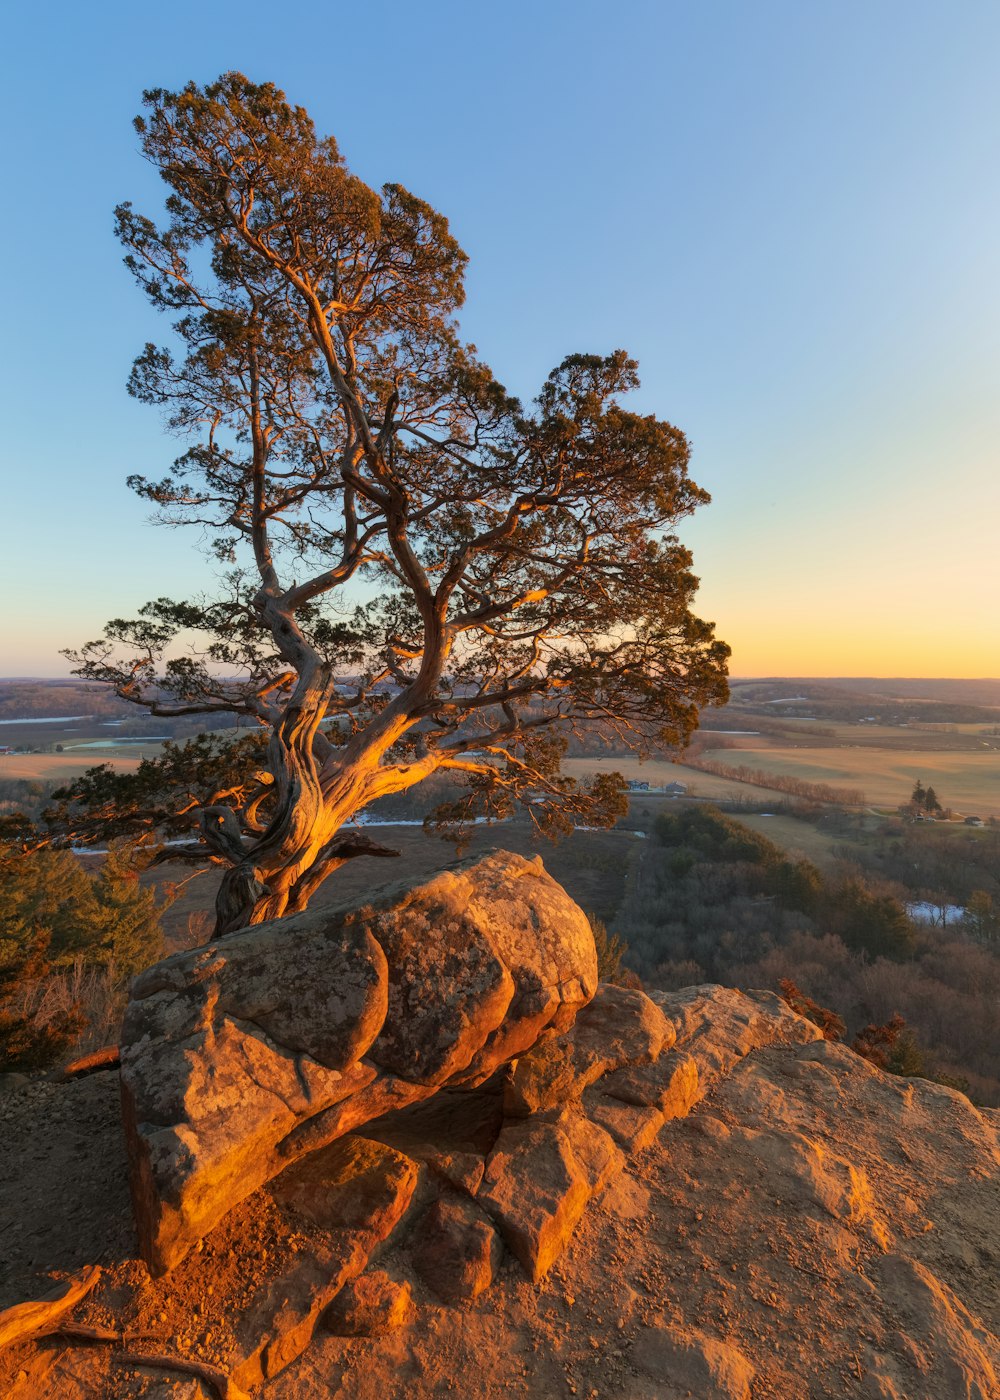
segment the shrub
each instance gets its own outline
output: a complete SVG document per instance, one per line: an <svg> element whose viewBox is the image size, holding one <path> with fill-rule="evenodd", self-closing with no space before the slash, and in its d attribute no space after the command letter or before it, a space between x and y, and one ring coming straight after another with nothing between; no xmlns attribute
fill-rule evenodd
<svg viewBox="0 0 1000 1400"><path fill-rule="evenodd" d="M794 1011L811 1021L821 1029L825 1040L836 1042L841 1041L846 1033L846 1025L842 1018L834 1012L821 1006L806 994L790 979L784 978L779 983L780 995L787 1005Z"/></svg>
<svg viewBox="0 0 1000 1400"><path fill-rule="evenodd" d="M0 1065L5 1070L29 1070L47 1068L65 1053L84 1027L84 1017L78 1005L72 1001L59 1007L55 1014L39 1016L34 1003L38 990L52 979L52 968L47 956L48 936L41 932L0 970Z"/></svg>
<svg viewBox="0 0 1000 1400"><path fill-rule="evenodd" d="M926 1069L924 1056L904 1018L897 1013L882 1025L867 1025L855 1038L851 1047L857 1054L879 1067L891 1073L905 1077L926 1077Z"/></svg>
<svg viewBox="0 0 1000 1400"><path fill-rule="evenodd" d="M598 962L598 981L629 987L641 987L641 982L635 973L624 967L623 960L629 946L618 936L609 934L604 922L593 914L588 914L588 919L593 933Z"/></svg>
<svg viewBox="0 0 1000 1400"><path fill-rule="evenodd" d="M130 977L162 955L161 909L154 892L142 887L138 877L142 856L133 847L113 846L98 872L90 874L70 852L41 849L21 855L8 849L0 863L0 1068L36 1069L56 1063L70 1047L86 1041L95 1048L114 1037Z"/></svg>

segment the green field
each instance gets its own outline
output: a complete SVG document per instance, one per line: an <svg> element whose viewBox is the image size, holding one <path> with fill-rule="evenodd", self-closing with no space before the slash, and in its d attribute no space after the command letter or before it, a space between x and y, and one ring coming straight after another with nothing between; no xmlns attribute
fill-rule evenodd
<svg viewBox="0 0 1000 1400"><path fill-rule="evenodd" d="M768 815L762 814L740 813L737 818L741 824L765 837L779 847L791 858L807 858L826 873L832 871L840 858L834 854L835 849L844 846L844 836L819 830L812 824L783 814Z"/></svg>
<svg viewBox="0 0 1000 1400"><path fill-rule="evenodd" d="M775 774L838 787L862 788L869 804L897 806L907 801L917 779L933 785L942 804L966 815L1000 815L1000 752L949 752L917 750L898 752L869 748L750 747L711 751L706 758L733 766L744 764Z"/></svg>
<svg viewBox="0 0 1000 1400"><path fill-rule="evenodd" d="M769 789L741 783L664 760L651 759L643 762L632 756L625 755L612 758L576 758L566 760L562 766L568 775L578 779L597 773L620 772L625 778L649 782L655 788L675 782L685 784L688 797L698 797L716 801L757 795L762 801L775 800L775 793ZM639 793L634 796L640 800L645 794Z"/></svg>

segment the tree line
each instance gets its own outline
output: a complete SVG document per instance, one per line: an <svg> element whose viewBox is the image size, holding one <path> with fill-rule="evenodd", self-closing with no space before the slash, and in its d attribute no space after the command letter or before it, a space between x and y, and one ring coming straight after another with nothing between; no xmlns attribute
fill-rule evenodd
<svg viewBox="0 0 1000 1400"><path fill-rule="evenodd" d="M866 801L864 791L856 788L844 788L809 781L789 775L780 775L745 764L731 765L705 758L698 753L684 757L685 766L693 768L735 781L772 789L809 801L839 804L849 806L864 806Z"/></svg>

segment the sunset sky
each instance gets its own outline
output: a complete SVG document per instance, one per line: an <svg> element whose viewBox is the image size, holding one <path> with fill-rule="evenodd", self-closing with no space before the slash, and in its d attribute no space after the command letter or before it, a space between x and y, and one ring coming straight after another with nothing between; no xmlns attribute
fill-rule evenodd
<svg viewBox="0 0 1000 1400"><path fill-rule="evenodd" d="M1000 7L994 1L848 0L674 3L670 0L511 0L499 7L447 1L301 4L74 5L59 3L8 13L2 132L7 205L0 229L4 285L2 546L5 599L0 675L66 673L58 649L97 636L104 621L158 595L185 596L209 581L193 533L153 529L123 480L133 470L160 476L180 449L124 387L133 355L165 331L123 268L110 213L120 199L158 215L161 187L140 157L131 124L144 88L207 81L230 67L278 84L338 141L350 165L371 184L398 180L442 210L471 258L463 330L510 389L528 399L565 353L625 348L639 359L643 385L634 406L677 422L693 442L692 474L715 498L683 531L703 582L698 609L732 645L734 675L1000 676L1000 182Z"/></svg>

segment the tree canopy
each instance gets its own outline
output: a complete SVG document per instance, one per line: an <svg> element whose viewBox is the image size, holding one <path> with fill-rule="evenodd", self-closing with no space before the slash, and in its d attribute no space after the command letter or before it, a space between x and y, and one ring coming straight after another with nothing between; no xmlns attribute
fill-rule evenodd
<svg viewBox="0 0 1000 1400"><path fill-rule="evenodd" d="M129 479L165 522L195 526L221 567L218 595L184 602L159 597L73 654L77 671L162 716L203 715L207 731L235 714L254 726L253 734L171 746L130 776L99 768L64 792L54 818L79 836L150 831L191 839L162 852L182 859L207 854L227 867L217 905L219 933L301 908L343 860L382 849L348 825L370 802L442 773L465 785L436 820L456 830L477 815L508 816L520 802L540 828L558 833L581 821L609 825L622 810L622 784L606 777L582 786L559 772L566 734L597 723L639 752L687 741L702 705L725 701L727 648L691 610L698 580L673 528L709 497L688 476L689 443L670 422L628 411L620 400L638 385L637 366L624 352L570 355L547 377L530 407L512 397L458 331L466 258L442 215L397 183L374 190L349 171L336 145L275 87L230 72L208 86L145 93L146 115L135 120L144 153L168 187L165 221L157 223L124 203L115 215L128 266L153 305L173 315L173 342L146 346L132 368L130 394L161 409L185 448L164 477Z"/></svg>

